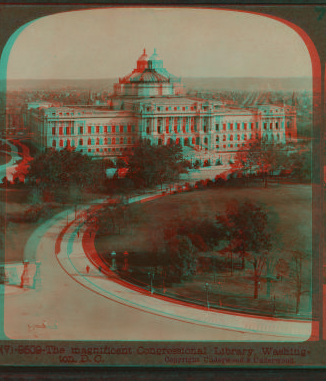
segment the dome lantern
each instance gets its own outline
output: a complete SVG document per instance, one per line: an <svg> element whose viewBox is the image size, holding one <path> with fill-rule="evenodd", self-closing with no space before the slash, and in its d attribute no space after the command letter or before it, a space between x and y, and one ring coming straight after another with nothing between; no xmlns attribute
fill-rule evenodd
<svg viewBox="0 0 326 381"><path fill-rule="evenodd" d="M143 70L147 68L148 68L148 55L146 54L146 50L144 47L143 53L139 58L137 61L137 69L139 70Z"/></svg>
<svg viewBox="0 0 326 381"><path fill-rule="evenodd" d="M163 62L159 56L156 51L156 48L154 48L154 52L150 58L148 62L148 65L149 69L159 69L163 68Z"/></svg>

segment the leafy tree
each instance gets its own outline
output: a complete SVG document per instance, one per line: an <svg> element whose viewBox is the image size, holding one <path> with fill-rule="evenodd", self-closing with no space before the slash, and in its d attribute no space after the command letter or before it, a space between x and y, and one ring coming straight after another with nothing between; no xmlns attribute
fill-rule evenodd
<svg viewBox="0 0 326 381"><path fill-rule="evenodd" d="M289 265L287 261L281 258L280 258L277 263L276 266L277 275L281 277L281 282L283 276L287 276L289 272Z"/></svg>
<svg viewBox="0 0 326 381"><path fill-rule="evenodd" d="M141 188L146 188L160 184L162 188L164 182L175 181L180 173L187 172L187 161L184 160L182 154L182 148L178 145L174 144L158 146L152 145L146 141L141 141L127 152L125 158L128 168L127 177L133 180L135 185Z"/></svg>
<svg viewBox="0 0 326 381"><path fill-rule="evenodd" d="M291 176L299 179L305 181L311 181L312 171L312 167L311 160L312 156L311 151L311 146L307 146L302 148L297 147L295 151L290 153L287 160L286 166L291 172Z"/></svg>
<svg viewBox="0 0 326 381"><path fill-rule="evenodd" d="M105 167L102 160L94 160L89 156L67 148L63 150L57 151L49 149L37 155L31 163L27 174L26 178L29 183L34 184L41 188L46 188L50 187L55 188L67 188L72 185L77 185L83 187L98 187L105 179Z"/></svg>
<svg viewBox="0 0 326 381"><path fill-rule="evenodd" d="M169 249L170 263L170 271L180 279L184 277L188 277L193 275L196 269L196 252L194 247L191 241L188 237L184 236L180 236L176 235L170 240L168 245Z"/></svg>
<svg viewBox="0 0 326 381"><path fill-rule="evenodd" d="M300 309L300 304L301 298L303 291L302 292L303 280L303 273L302 269L304 260L308 258L308 257L307 253L301 250L293 250L292 253L293 254L292 259L294 261L295 267L294 278L296 289L296 314L298 314Z"/></svg>
<svg viewBox="0 0 326 381"><path fill-rule="evenodd" d="M244 266L246 256L252 265L254 270L254 299L258 298L258 286L263 268L266 262L266 256L272 245L272 228L269 223L268 212L260 205L256 203L248 201L241 204L235 201L228 205L225 217L219 217L219 221L224 223L229 233L229 249L233 252L237 252L241 255Z"/></svg>
<svg viewBox="0 0 326 381"><path fill-rule="evenodd" d="M235 170L241 170L246 175L250 177L253 173L258 173L263 179L266 188L268 185L268 176L274 173L274 172L283 168L287 160L287 151L284 145L272 141L268 141L264 139L252 140L243 151L237 151L234 162L231 167Z"/></svg>

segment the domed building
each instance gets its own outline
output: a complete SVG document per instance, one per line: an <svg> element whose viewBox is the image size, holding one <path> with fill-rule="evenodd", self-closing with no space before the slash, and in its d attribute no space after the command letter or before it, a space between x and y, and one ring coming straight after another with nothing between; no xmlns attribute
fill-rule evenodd
<svg viewBox="0 0 326 381"><path fill-rule="evenodd" d="M169 72L155 49L149 58L145 49L136 63L136 68L129 74L121 78L114 86L112 95L106 104L88 106L42 107L37 108L26 107L25 121L34 133L40 147L51 147L58 149L68 146L85 153L96 156L115 157L134 144L140 139L145 139L159 145L174 142L183 146L185 155L189 158L194 157L200 158L202 153L213 162L217 161L227 163L232 160L236 152L247 147L249 141L264 138L270 141L285 142L296 138L296 107L267 104L260 104L250 107L237 107L220 102L192 97L185 95L185 88L180 79Z"/></svg>

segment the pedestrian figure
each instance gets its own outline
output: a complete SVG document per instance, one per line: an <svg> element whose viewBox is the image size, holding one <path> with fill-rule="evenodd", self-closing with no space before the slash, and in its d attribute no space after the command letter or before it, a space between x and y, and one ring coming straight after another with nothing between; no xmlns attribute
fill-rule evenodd
<svg viewBox="0 0 326 381"><path fill-rule="evenodd" d="M22 288L27 285L28 285L29 281L28 268L28 262L26 259L23 263L24 267L23 266L23 271L21 277L21 282L20 287Z"/></svg>
<svg viewBox="0 0 326 381"><path fill-rule="evenodd" d="M89 264L88 266L87 264L86 269L87 274L89 274L90 268Z"/></svg>

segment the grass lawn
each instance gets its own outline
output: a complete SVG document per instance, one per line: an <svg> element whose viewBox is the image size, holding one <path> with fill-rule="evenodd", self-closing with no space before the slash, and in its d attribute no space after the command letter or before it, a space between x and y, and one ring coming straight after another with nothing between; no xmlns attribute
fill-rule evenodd
<svg viewBox="0 0 326 381"><path fill-rule="evenodd" d="M0 165L3 165L9 162L11 158L11 155L8 155L8 154L4 152L0 152Z"/></svg>
<svg viewBox="0 0 326 381"><path fill-rule="evenodd" d="M295 308L295 266L290 250L299 249L304 250L309 257L303 262L303 294L301 298L300 307L301 316L307 315L310 308L309 302L310 296L309 292L311 279L311 259L312 236L311 187L307 185L285 185L273 186L266 188L214 188L168 196L150 202L130 205L128 224L118 234L105 236L97 236L95 241L96 249L103 258L109 258L112 251L116 251L118 266L122 266L122 252L129 251L129 264L132 271L132 282L148 287L148 271L155 263L152 254L154 242L162 242L162 226L169 224L175 224L179 220L197 218L205 218L214 219L217 212L223 213L228 202L234 199L240 201L249 200L261 202L270 210L277 223L277 233L283 244L281 252L271 251L270 255L276 259L271 262L275 265L278 258L282 258L289 262L290 270L288 276L273 282L269 296L267 293L266 273L262 273L258 300L253 299L253 277L252 265L247 261L245 271L236 270L230 275L230 259L223 257L217 253L211 253L223 266L212 266L198 274L192 279L179 283L167 285L166 292L177 298L188 300L205 305L207 297L204 285L207 281L211 286L211 304L231 308L239 308L243 310L271 314L275 310L285 315L293 315ZM163 291L163 280L158 274L154 280L154 285L157 289ZM198 255L207 256L206 252Z"/></svg>

